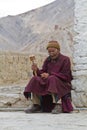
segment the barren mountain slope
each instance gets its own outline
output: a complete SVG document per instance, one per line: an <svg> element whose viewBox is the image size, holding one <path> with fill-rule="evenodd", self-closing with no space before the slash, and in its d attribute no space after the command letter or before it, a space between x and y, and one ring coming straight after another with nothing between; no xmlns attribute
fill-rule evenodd
<svg viewBox="0 0 87 130"><path fill-rule="evenodd" d="M61 44L64 44L65 40L67 42L66 38L70 39L72 34L69 33L72 33L73 25L73 20L74 14L73 12L74 4L73 0L66 0L68 1L62 0L56 0L56 1L50 4L45 6L28 12L15 16L11 16L5 17L0 19L0 50L9 50L14 51L31 52L39 52L37 51L44 52L45 50L45 46L49 40L53 39L58 40L62 43ZM67 44L71 44L71 42L69 41L70 43ZM64 45L60 45L62 46Z"/></svg>

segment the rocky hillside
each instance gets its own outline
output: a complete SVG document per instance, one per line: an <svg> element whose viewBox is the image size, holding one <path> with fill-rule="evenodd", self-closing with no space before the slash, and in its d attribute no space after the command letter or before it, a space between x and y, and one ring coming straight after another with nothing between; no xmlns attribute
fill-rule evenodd
<svg viewBox="0 0 87 130"><path fill-rule="evenodd" d="M73 12L74 4L73 0L66 0L68 1L62 0L57 0L52 3L45 6L28 12L15 16L10 16L4 17L0 19L0 50L2 51L11 50L9 51L27 52L39 52L37 51L44 52L45 50L45 45L47 44L48 40L55 39L61 42L61 47L64 46L64 45L66 41L66 45L65 49L69 43L68 52L71 51L72 41L72 37L73 19L74 14Z"/></svg>

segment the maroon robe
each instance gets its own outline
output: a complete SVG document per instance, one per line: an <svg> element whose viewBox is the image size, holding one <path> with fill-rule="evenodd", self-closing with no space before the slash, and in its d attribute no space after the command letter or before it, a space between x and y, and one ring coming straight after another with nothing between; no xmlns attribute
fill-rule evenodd
<svg viewBox="0 0 87 130"><path fill-rule="evenodd" d="M30 92L34 93L38 95L42 95L42 96L50 94L48 93L53 93L57 95L59 99L63 97L67 94L71 92L72 87L71 82L72 78L71 69L70 59L68 57L61 54L59 54L57 58L54 60L52 60L50 56L45 59L47 60L45 60L41 70L38 69L37 72L37 76L32 77L32 78L29 82L25 88L24 94L25 96L28 91L28 93ZM46 79L41 78L40 74L45 73L43 72L49 73L49 77Z"/></svg>

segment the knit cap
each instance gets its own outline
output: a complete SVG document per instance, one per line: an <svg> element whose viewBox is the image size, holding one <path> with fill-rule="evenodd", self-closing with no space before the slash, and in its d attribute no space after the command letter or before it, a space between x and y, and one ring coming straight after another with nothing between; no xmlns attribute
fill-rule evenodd
<svg viewBox="0 0 87 130"><path fill-rule="evenodd" d="M49 41L47 46L47 50L49 48L55 48L59 50L60 50L60 46L58 42L56 41Z"/></svg>

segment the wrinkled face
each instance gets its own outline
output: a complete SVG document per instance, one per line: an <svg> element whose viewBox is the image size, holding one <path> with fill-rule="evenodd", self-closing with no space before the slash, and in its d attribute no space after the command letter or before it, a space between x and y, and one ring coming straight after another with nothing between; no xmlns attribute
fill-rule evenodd
<svg viewBox="0 0 87 130"><path fill-rule="evenodd" d="M53 59L57 57L60 51L58 49L54 48L50 48L52 47L48 48L48 51L49 57L50 55L52 59L53 57Z"/></svg>

